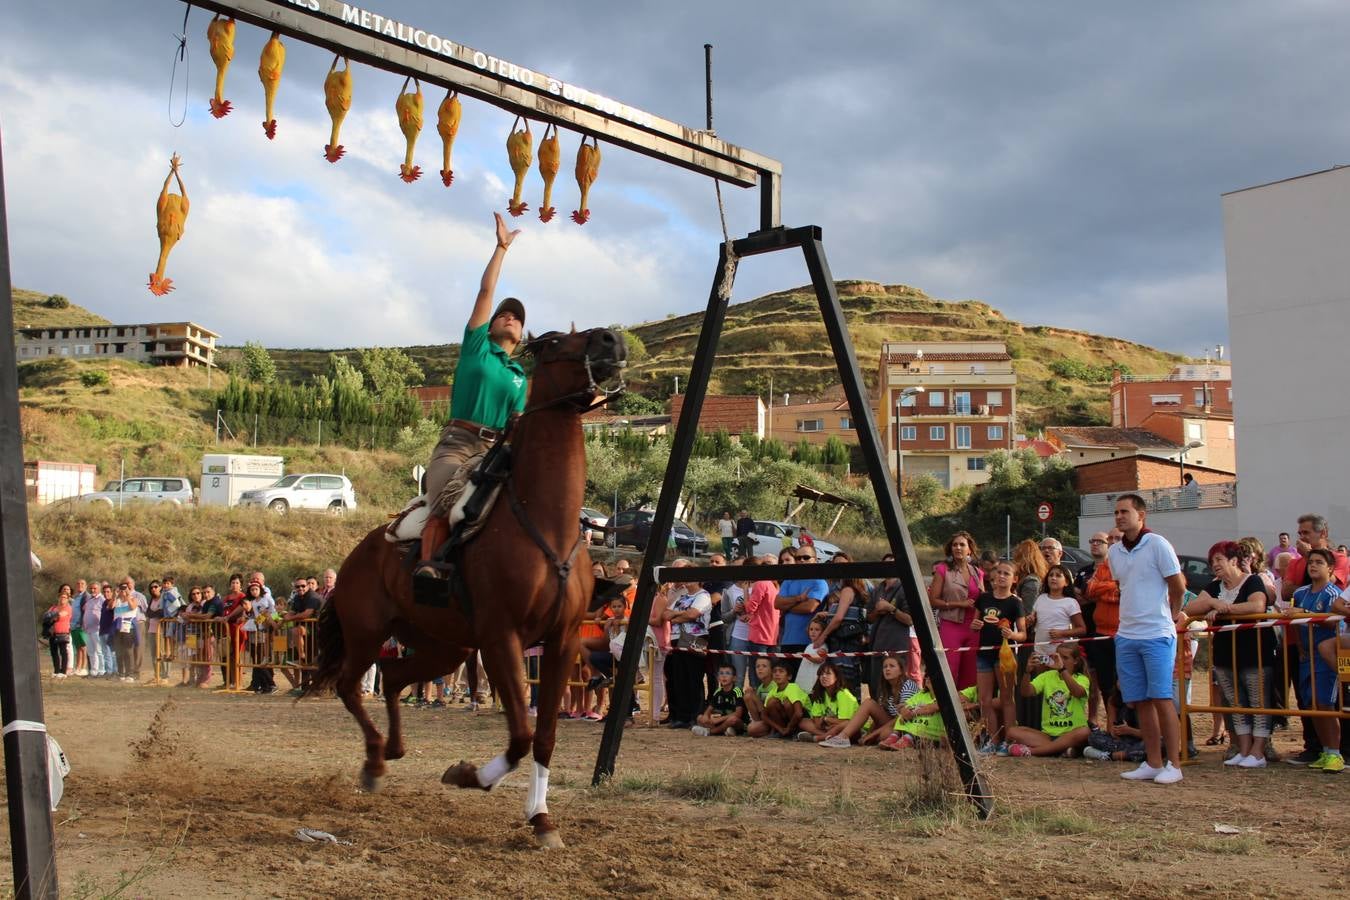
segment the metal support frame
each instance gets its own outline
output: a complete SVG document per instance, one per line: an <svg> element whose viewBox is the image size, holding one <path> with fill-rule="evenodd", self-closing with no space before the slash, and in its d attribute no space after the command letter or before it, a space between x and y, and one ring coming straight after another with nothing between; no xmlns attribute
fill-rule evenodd
<svg viewBox="0 0 1350 900"><path fill-rule="evenodd" d="M441 53L425 46L428 32L338 0L183 0L183 2L312 44L361 63L457 91L534 121L554 124L740 187L760 187L760 227L767 230L781 225L781 162L726 142L704 129L695 129L656 116L450 40L443 40Z"/></svg>
<svg viewBox="0 0 1350 900"><path fill-rule="evenodd" d="M37 654L34 594L23 469L23 460L4 184L3 161L0 155L0 325L0 585L5 597L0 617L0 641L10 662L0 672L0 710L5 724L18 720L43 722L41 676ZM15 898L58 897L47 763L46 733L20 730L5 735L3 743Z"/></svg>
<svg viewBox="0 0 1350 900"><path fill-rule="evenodd" d="M913 611L914 627L966 793L983 818L992 812L992 797L977 767L974 748L956 688L938 634L893 479L884 462L875 422L869 414L862 377L823 247L820 228L808 227L757 232L733 243L735 259L799 247L803 252L848 402L855 415L855 429L877 499L880 516L896 563L819 564L811 567L813 577L898 575ZM648 621L658 582L720 580L728 570L708 567L674 569L661 566L667 545L659 536L669 534L684 474L688 464L729 302L720 290L728 268L726 245L722 246L684 399L651 529L630 618L639 623ZM611 710L628 710L645 628L629 628L611 695ZM606 722L593 776L594 785L613 776L623 732L623 717L611 714ZM764 566L756 569L757 577L788 578L803 574L800 566Z"/></svg>

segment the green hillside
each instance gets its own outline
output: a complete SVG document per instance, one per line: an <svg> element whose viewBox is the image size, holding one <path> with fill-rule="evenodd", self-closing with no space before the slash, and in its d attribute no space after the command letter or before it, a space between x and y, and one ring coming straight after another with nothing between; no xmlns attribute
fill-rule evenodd
<svg viewBox="0 0 1350 900"><path fill-rule="evenodd" d="M44 293L16 288L11 291L14 310L14 326L18 328L63 326L99 326L111 324L108 320L70 302L65 298Z"/></svg>

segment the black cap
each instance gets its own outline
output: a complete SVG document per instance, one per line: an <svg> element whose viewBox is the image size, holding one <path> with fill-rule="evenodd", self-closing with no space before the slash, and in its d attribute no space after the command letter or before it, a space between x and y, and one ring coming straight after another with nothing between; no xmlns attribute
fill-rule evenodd
<svg viewBox="0 0 1350 900"><path fill-rule="evenodd" d="M505 312L510 312L520 321L522 328L525 323L525 310L521 301L513 297L507 297L501 301L496 310L493 314L490 321L493 320Z"/></svg>

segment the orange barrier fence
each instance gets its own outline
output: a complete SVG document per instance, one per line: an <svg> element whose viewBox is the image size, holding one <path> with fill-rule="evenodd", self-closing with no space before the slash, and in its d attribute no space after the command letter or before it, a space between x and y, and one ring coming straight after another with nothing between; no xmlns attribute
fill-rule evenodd
<svg viewBox="0 0 1350 900"><path fill-rule="evenodd" d="M1315 719L1335 718L1342 721L1342 727L1350 726L1350 711L1345 700L1350 680L1350 646L1339 616L1308 615L1296 611L1292 616L1272 613L1222 617L1204 630L1184 631L1181 639L1207 642L1211 662L1212 688L1217 690L1205 705L1190 704L1183 690L1179 698L1183 747L1189 740L1189 713L1212 713L1232 717L1304 717ZM1269 726L1254 719L1243 726L1265 730ZM1306 694L1296 701L1297 691Z"/></svg>
<svg viewBox="0 0 1350 900"><path fill-rule="evenodd" d="M178 666L178 683L208 686L217 666L221 672L223 690L244 691L244 670L266 669L270 670L313 671L317 666L317 646L313 634L318 619L309 617L290 621L254 621L250 629L240 620L230 621L220 618L162 619L156 637L153 667L156 684L175 681L173 669Z"/></svg>

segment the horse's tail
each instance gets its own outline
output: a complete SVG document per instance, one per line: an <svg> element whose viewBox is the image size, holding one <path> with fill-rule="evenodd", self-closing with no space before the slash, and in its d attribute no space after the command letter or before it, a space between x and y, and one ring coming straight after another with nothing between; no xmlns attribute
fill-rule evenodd
<svg viewBox="0 0 1350 900"><path fill-rule="evenodd" d="M343 665L345 652L345 643L340 619L336 607L337 595L336 590L321 607L317 622L317 669L305 689L303 696L313 696L333 687Z"/></svg>

